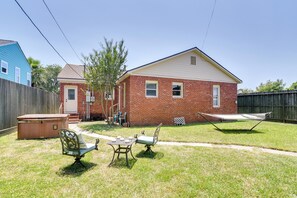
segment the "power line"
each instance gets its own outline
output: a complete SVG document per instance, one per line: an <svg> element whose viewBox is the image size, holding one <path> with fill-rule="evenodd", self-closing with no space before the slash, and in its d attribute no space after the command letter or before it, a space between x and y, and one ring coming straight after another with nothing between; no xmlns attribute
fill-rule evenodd
<svg viewBox="0 0 297 198"><path fill-rule="evenodd" d="M43 2L50 14L58 27L63 35L65 39L68 43L72 50L75 54L79 61L80 59L81 63L82 61L75 50L71 44L69 40L60 26L57 21L50 9L46 3L45 0L43 0Z"/></svg>
<svg viewBox="0 0 297 198"><path fill-rule="evenodd" d="M213 6L212 12L210 18L207 28L206 33L202 44L202 48L203 50L204 46L206 39L208 35L209 28L213 17L216 5L216 0L215 0Z"/></svg>
<svg viewBox="0 0 297 198"><path fill-rule="evenodd" d="M60 57L72 70L82 78L83 78L77 71L72 68L72 67L63 57L56 49L49 41L37 26L25 11L22 6L21 6L17 0L15 0L15 1L20 8L30 21L39 32L47 42Z"/></svg>
<svg viewBox="0 0 297 198"><path fill-rule="evenodd" d="M35 27L47 42L54 50L66 64L68 64L67 62L62 56L49 41L41 31L36 25L33 21L25 11L22 7L17 0L15 0L15 1L23 12Z"/></svg>

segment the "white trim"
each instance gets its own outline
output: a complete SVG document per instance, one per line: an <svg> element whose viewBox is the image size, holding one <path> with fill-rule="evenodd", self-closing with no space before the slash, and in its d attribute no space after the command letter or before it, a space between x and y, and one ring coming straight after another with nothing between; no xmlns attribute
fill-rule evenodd
<svg viewBox="0 0 297 198"><path fill-rule="evenodd" d="M178 76L167 76L154 74L150 75L145 74L147 75L135 74L130 74L131 76L135 76L150 77L166 78L174 79L187 80L197 80L207 82L216 82L229 83L238 84L235 82L231 82L216 80L215 81L213 80L208 79L194 78L185 78Z"/></svg>
<svg viewBox="0 0 297 198"><path fill-rule="evenodd" d="M172 93L172 97L175 98L183 98L183 91L184 93L183 88L183 83L181 82L172 82L172 87L174 85L181 86L180 95L181 96L174 96L173 93L173 88L171 89Z"/></svg>
<svg viewBox="0 0 297 198"><path fill-rule="evenodd" d="M120 112L121 108L121 86L118 86L118 95L119 93L118 102L118 109Z"/></svg>
<svg viewBox="0 0 297 198"><path fill-rule="evenodd" d="M212 88L213 95L212 93L213 97L213 106L215 108L219 108L220 106L220 85L213 85L213 90ZM218 90L218 94L217 98L218 102L217 100L218 104L216 106L214 103L215 98L214 97L215 97L214 93L214 89L217 89Z"/></svg>
<svg viewBox="0 0 297 198"><path fill-rule="evenodd" d="M31 73L29 72L27 72L27 86L28 86L32 87L31 86L31 82L32 84L31 79L32 81L31 77ZM30 84L28 85L28 79L30 81ZM28 77L29 77L30 78L28 78Z"/></svg>
<svg viewBox="0 0 297 198"><path fill-rule="evenodd" d="M77 113L78 111L78 86L74 85L65 85L64 88L64 113ZM73 103L74 104L70 104L71 107L70 110L66 108L70 106L65 103L69 101L68 98L68 89L74 89L75 91L75 99ZM70 101L72 101L71 99ZM72 105L74 106L71 106Z"/></svg>
<svg viewBox="0 0 297 198"><path fill-rule="evenodd" d="M57 78L57 80L61 83L70 83L85 84L86 82L86 80L72 79L61 79Z"/></svg>
<svg viewBox="0 0 297 198"><path fill-rule="evenodd" d="M8 72L8 62L7 62L3 60L1 60L1 73L6 74L7 76ZM6 72L2 72L2 68L3 68L2 64L6 64Z"/></svg>
<svg viewBox="0 0 297 198"><path fill-rule="evenodd" d="M145 83L145 97L150 98L158 98L158 81L156 81L146 80ZM149 84L156 84L156 96L151 96L147 95L147 89L146 85ZM148 89L151 90L155 90L153 89Z"/></svg>
<svg viewBox="0 0 297 198"><path fill-rule="evenodd" d="M15 81L16 83L20 83L21 81L21 69L19 67L15 67ZM19 71L18 75L19 73L18 79L17 76L17 70Z"/></svg>
<svg viewBox="0 0 297 198"><path fill-rule="evenodd" d="M123 106L125 109L126 105L126 84L124 81L123 86Z"/></svg>
<svg viewBox="0 0 297 198"><path fill-rule="evenodd" d="M14 44L18 43L16 41L12 41L10 42L5 44L1 44L0 46L5 46Z"/></svg>

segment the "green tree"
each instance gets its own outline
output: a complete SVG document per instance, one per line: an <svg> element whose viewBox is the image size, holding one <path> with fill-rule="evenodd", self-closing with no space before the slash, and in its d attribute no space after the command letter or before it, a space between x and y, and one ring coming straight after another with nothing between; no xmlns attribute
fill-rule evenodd
<svg viewBox="0 0 297 198"><path fill-rule="evenodd" d="M57 82L57 77L60 72L61 72L62 68L60 65L54 64L52 65L48 65L48 66L44 68L44 82L42 88L50 92L56 93L59 94L60 88L58 80Z"/></svg>
<svg viewBox="0 0 297 198"><path fill-rule="evenodd" d="M95 90L95 91L99 92L101 105L105 116L107 119L109 112L108 105L109 101L105 99L110 96L114 99L113 93L116 86L116 82L121 75L126 71L126 66L125 64L127 60L128 50L125 48L123 39L119 42L113 42L113 40L108 41L105 37L104 39L104 44L100 43L101 49L100 51L93 49L93 52L88 55L84 57L86 68L85 76L87 84ZM111 104L112 112L114 112L113 107L113 100L111 100Z"/></svg>
<svg viewBox="0 0 297 198"><path fill-rule="evenodd" d="M256 89L257 92L269 92L280 91L284 90L285 86L285 84L282 79L278 79L275 81L271 81L269 80L265 83L261 83Z"/></svg>
<svg viewBox="0 0 297 198"><path fill-rule="evenodd" d="M251 93L255 92L251 89L245 88L240 88L242 89L238 89L238 93L241 94L245 94Z"/></svg>
<svg viewBox="0 0 297 198"><path fill-rule="evenodd" d="M40 61L31 57L30 56L27 60L30 65L32 70L31 74L32 80L32 87L43 88L44 80L44 69L40 63Z"/></svg>
<svg viewBox="0 0 297 198"><path fill-rule="evenodd" d="M287 89L290 90L297 90L297 82L296 82L292 83L292 85Z"/></svg>

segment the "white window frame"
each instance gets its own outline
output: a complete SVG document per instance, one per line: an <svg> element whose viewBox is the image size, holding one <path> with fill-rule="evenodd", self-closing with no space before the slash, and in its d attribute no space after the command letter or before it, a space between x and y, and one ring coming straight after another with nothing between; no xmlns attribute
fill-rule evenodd
<svg viewBox="0 0 297 198"><path fill-rule="evenodd" d="M32 84L31 79L31 73L29 72L27 72L27 86L29 86L31 87L31 82ZM29 85L28 84L28 80L30 82Z"/></svg>
<svg viewBox="0 0 297 198"><path fill-rule="evenodd" d="M21 82L21 69L19 67L15 67L15 81L16 83L20 83ZM19 71L19 73L18 72L19 76L17 76L17 69ZM18 78L17 78L18 77Z"/></svg>
<svg viewBox="0 0 297 198"><path fill-rule="evenodd" d="M8 62L1 60L1 73L6 74L8 74ZM2 72L2 68L6 68L6 72Z"/></svg>
<svg viewBox="0 0 297 198"><path fill-rule="evenodd" d="M212 89L213 93L213 107L215 108L219 108L220 106L220 85L213 85L213 91ZM217 90L218 95L216 96L215 94L214 96L215 92L214 90L217 89ZM217 104L215 104L215 102L217 99Z"/></svg>
<svg viewBox="0 0 297 198"><path fill-rule="evenodd" d="M115 94L115 89L113 89L112 94L112 95L110 98L110 94L108 98L106 97L107 93L106 95L107 92L105 90L104 95L105 100L114 100L115 96L114 98Z"/></svg>
<svg viewBox="0 0 297 198"><path fill-rule="evenodd" d="M146 81L145 82L145 96L148 98L158 98L158 81L152 81L148 80ZM147 90L156 90L156 96L147 95ZM156 89L147 89L147 84L156 84Z"/></svg>
<svg viewBox="0 0 297 198"><path fill-rule="evenodd" d="M172 82L172 97L175 98L183 98L183 83L181 82ZM173 90L174 92L173 87L174 85L181 86L180 95L178 96L173 95Z"/></svg>

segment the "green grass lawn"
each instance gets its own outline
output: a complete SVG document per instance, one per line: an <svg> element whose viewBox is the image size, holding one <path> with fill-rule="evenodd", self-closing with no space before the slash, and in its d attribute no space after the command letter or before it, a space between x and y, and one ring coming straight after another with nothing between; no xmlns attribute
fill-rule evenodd
<svg viewBox="0 0 297 198"><path fill-rule="evenodd" d="M221 129L225 129L223 132L216 130L211 124L199 123L182 126L163 126L160 131L159 140L162 141L195 142L219 143L228 144L248 145L269 148L292 151L297 151L297 124L288 124L272 122L263 122L252 131L245 131L240 129L249 129L255 122L249 121L247 122L232 122L216 123ZM120 135L128 137L141 132L139 131L145 130L149 134L153 134L155 127L132 127L128 128L117 126L110 127L104 122L91 122L79 124L81 128L101 134L115 137Z"/></svg>
<svg viewBox="0 0 297 198"><path fill-rule="evenodd" d="M143 145L137 144L133 146L133 152L138 161L129 160L133 168L126 168L123 157L112 166L108 167L112 154L112 149L103 139L99 144L99 151L93 151L85 156L83 161L87 166L87 170L76 166L72 167L68 166L75 160L71 157L61 155L61 145L59 139L32 140L16 140L16 132L0 136L0 149L1 153L0 164L0 197L296 197L297 193L297 158L285 156L243 151L228 149L194 147L166 146L157 145L153 148L156 153L155 155L143 155ZM95 140L85 136L86 141L93 141ZM165 127L163 131L168 131L169 127ZM187 126L190 127L199 127L200 125Z"/></svg>

